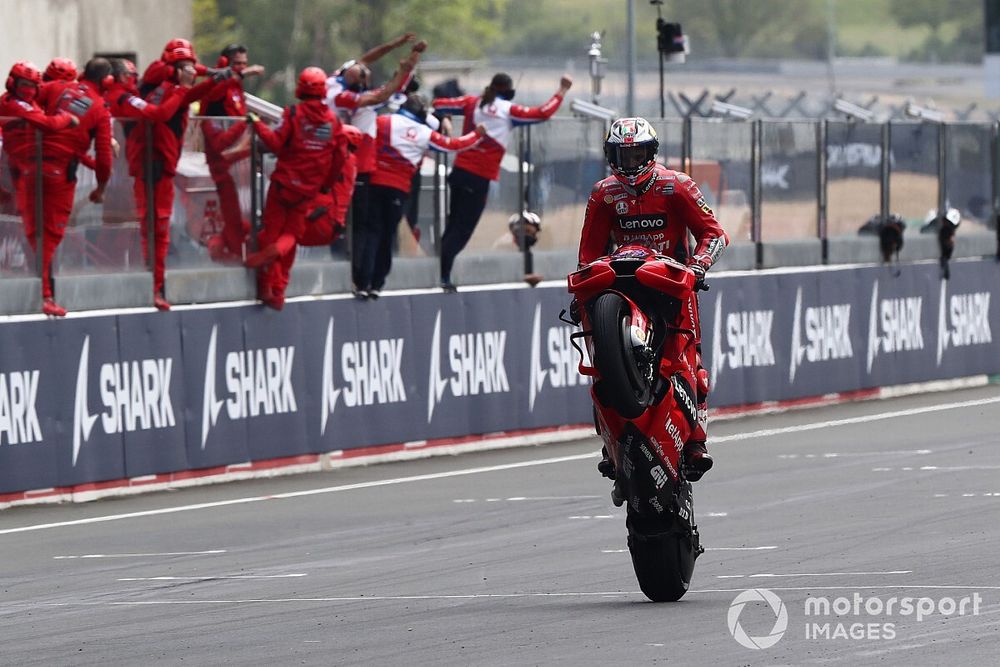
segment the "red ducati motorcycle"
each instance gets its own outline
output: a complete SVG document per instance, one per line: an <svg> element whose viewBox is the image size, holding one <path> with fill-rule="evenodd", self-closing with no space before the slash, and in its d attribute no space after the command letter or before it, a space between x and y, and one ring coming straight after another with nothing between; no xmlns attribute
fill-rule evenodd
<svg viewBox="0 0 1000 667"><path fill-rule="evenodd" d="M641 246L625 246L568 275L569 291L576 298L574 318L584 329L570 337L581 356L579 372L592 377L595 428L604 441L606 459L598 468L615 482L611 497L617 506L627 504L628 545L636 576L644 594L653 601L676 601L688 590L696 558L703 552L694 518L691 483L687 481L682 449L698 422L698 392L707 392L707 377L700 367L696 342L699 329L695 274L679 262ZM589 355L576 343L583 338Z"/></svg>

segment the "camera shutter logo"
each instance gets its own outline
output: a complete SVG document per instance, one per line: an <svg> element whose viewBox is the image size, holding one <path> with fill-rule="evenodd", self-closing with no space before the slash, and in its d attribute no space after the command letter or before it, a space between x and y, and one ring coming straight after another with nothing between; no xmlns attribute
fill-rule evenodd
<svg viewBox="0 0 1000 667"><path fill-rule="evenodd" d="M785 604L776 594L767 589L751 589L742 592L734 599L730 606L727 618L729 631L735 640L744 647L751 649L766 649L775 645L782 637L787 629L788 621L788 613ZM762 636L749 636L740 623L740 615L748 602L765 602L769 605L775 616L775 622L769 634Z"/></svg>

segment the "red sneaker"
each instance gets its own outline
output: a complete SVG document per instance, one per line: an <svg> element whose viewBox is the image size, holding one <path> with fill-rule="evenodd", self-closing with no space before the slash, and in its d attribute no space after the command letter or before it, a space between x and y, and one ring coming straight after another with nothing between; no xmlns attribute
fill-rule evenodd
<svg viewBox="0 0 1000 667"><path fill-rule="evenodd" d="M51 298L47 298L43 300L42 311L44 315L56 317L63 317L67 315L67 310L58 304Z"/></svg>
<svg viewBox="0 0 1000 667"><path fill-rule="evenodd" d="M160 294L154 295L153 303L156 309L163 311L169 311L171 308L171 304Z"/></svg>

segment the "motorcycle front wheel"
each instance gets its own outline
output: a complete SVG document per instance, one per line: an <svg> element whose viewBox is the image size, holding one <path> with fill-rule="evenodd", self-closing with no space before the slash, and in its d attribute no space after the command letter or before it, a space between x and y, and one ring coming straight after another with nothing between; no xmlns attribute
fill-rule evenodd
<svg viewBox="0 0 1000 667"><path fill-rule="evenodd" d="M599 296L594 302L592 320L594 355L594 363L604 387L600 394L624 419L635 419L643 413L649 403L651 392L650 384L641 372L639 360L635 357L629 332L630 306L619 294L609 292Z"/></svg>

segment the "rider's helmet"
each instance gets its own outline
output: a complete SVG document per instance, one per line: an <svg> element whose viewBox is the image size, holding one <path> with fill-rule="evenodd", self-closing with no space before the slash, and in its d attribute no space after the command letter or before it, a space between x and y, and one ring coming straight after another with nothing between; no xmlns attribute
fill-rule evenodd
<svg viewBox="0 0 1000 667"><path fill-rule="evenodd" d="M161 55L161 60L166 63L173 64L183 60L189 60L197 63L197 59L194 48L190 41L182 38L176 38L167 42Z"/></svg>
<svg viewBox="0 0 1000 667"><path fill-rule="evenodd" d="M651 177L659 144L656 133L650 123L641 117L616 119L607 133L604 144L604 152L612 172L617 179L626 184L634 187L645 182Z"/></svg>

